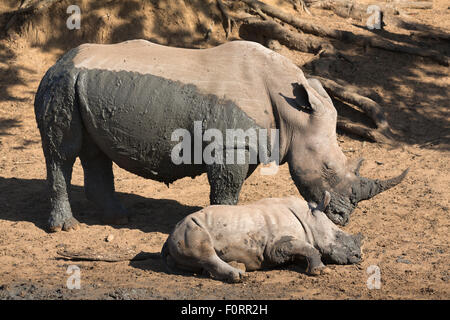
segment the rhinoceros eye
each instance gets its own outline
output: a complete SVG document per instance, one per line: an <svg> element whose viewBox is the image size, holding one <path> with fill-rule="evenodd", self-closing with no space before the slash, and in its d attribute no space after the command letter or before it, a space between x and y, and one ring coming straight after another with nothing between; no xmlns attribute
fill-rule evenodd
<svg viewBox="0 0 450 320"><path fill-rule="evenodd" d="M333 187L337 185L340 181L341 180L334 169L333 169L329 163L324 163L324 164L322 167L321 173L323 178L327 181L330 187Z"/></svg>

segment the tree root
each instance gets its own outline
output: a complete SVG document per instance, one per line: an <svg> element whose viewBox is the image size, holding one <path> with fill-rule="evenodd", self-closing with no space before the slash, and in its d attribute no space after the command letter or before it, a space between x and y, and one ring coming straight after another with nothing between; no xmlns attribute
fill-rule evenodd
<svg viewBox="0 0 450 320"><path fill-rule="evenodd" d="M390 139L389 135L386 130L374 129L347 121L338 119L337 124L337 128L347 133L353 134L370 141L379 143L392 144L392 140Z"/></svg>
<svg viewBox="0 0 450 320"><path fill-rule="evenodd" d="M370 46L371 47L395 52L404 53L425 57L427 57L443 65L448 66L449 64L449 58L441 54L435 50L407 45L399 45L378 36L369 36L357 35L351 32L332 29L325 26L318 26L315 24L302 20L287 13L279 9L264 3L257 0L240 0L256 10L260 10L272 17L276 18L297 28L304 32L312 34L321 37L326 37L358 45L364 47Z"/></svg>
<svg viewBox="0 0 450 320"><path fill-rule="evenodd" d="M377 128L375 129L370 128L343 120L338 120L337 127L343 131L357 135L375 142L386 143L392 143L392 139L393 135L390 128L383 111L380 105L371 99L346 88L348 86L343 86L329 79L321 77L313 77L319 80L330 95L342 101L358 107L373 121Z"/></svg>
<svg viewBox="0 0 450 320"><path fill-rule="evenodd" d="M15 10L16 11L11 12L11 16L8 21L5 25L3 32L7 33L17 20L18 17L22 15L35 13L47 8L53 4L62 0L38 0L33 3L30 4L31 1L26 0L21 2L19 9Z"/></svg>
<svg viewBox="0 0 450 320"><path fill-rule="evenodd" d="M290 48L304 52L312 53L322 57L313 62L313 66L318 69L319 73L324 74L328 74L328 66L340 56L344 58L330 43L324 41L320 38L294 32L274 21L251 20L244 23L240 28L240 36L245 39L252 38L251 40L259 42L266 45L272 40L276 40ZM387 120L381 107L374 101L342 86L331 80L321 77L317 77L329 94L334 97L343 101L359 107L373 121L377 128L373 129L360 125L351 123L347 121L339 120L337 124L338 128L346 132L355 134L365 139L372 141L383 143L390 143L392 135Z"/></svg>
<svg viewBox="0 0 450 320"><path fill-rule="evenodd" d="M295 10L297 10L299 12L303 11L310 15L312 15L310 11L308 9L304 1L302 0L290 0L290 1L293 5Z"/></svg>
<svg viewBox="0 0 450 320"><path fill-rule="evenodd" d="M236 20L230 14L228 9L221 0L216 0L217 2L217 4L221 12L225 19L224 28L226 35L227 40L232 31L233 25L236 25Z"/></svg>
<svg viewBox="0 0 450 320"><path fill-rule="evenodd" d="M243 24L240 28L240 34L242 38L249 39L262 43L265 45L268 40L276 40L288 47L303 52L317 54L317 53L336 54L336 51L330 43L320 38L313 36L290 31L289 29L282 26L274 21L251 21Z"/></svg>
<svg viewBox="0 0 450 320"><path fill-rule="evenodd" d="M347 89L344 86L340 85L332 80L321 77L315 77L321 82L324 87L331 95L351 104L360 107L364 113L368 115L377 127L379 129L383 130L389 127L387 120L383 111L379 104L369 98L362 96L357 93Z"/></svg>

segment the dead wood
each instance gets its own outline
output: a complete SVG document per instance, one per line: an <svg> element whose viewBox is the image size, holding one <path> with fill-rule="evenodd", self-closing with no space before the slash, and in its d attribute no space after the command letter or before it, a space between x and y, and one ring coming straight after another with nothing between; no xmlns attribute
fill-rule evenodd
<svg viewBox="0 0 450 320"><path fill-rule="evenodd" d="M148 253L142 252L136 255L136 252L119 250L120 251L115 250L111 252L103 252L101 253L92 251L89 247L84 249L75 251L66 249L58 250L57 253L61 258L69 260L80 261L100 261L109 262L132 261L137 261L157 258L161 257L159 253Z"/></svg>

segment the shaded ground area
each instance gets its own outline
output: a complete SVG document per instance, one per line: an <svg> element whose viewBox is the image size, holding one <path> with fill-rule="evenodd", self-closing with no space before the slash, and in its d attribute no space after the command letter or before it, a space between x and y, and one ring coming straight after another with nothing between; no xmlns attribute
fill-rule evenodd
<svg viewBox="0 0 450 320"><path fill-rule="evenodd" d="M291 266L275 270L252 272L247 283L226 284L197 275L167 273L159 259L117 263L95 262L70 262L58 259L57 250L62 247L108 250L130 249L135 252L157 253L174 225L184 216L208 204L209 190L206 176L179 180L169 187L156 182L142 179L115 167L116 187L120 198L132 214L130 224L123 227L101 225L95 207L84 198L82 170L78 160L74 167L72 204L75 217L83 224L77 232L48 234L45 229L50 209L46 193L45 165L33 111L34 94L44 73L64 51L83 42L115 42L137 38L144 38L160 43L186 47L210 47L226 41L220 12L213 1L85 1L79 2L84 13L81 30L70 31L65 28L67 0L55 11L30 18L22 17L17 30L1 37L0 42L0 299L165 299L347 299L449 299L449 212L450 82L448 68L421 58L374 49L365 50L351 46L341 48L352 61L335 61L330 73L335 81L345 80L382 105L401 146L394 148L363 141L346 135L339 135L339 143L348 158L365 157L362 175L374 178L392 177L407 167L411 167L409 176L397 187L359 204L345 230L353 233L362 232L364 236L364 258L361 264L353 266L332 266L332 273L317 278L304 275L302 266ZM299 195L284 165L276 176L261 176L258 169L246 182L241 193L241 202L246 203L266 197ZM450 13L444 0L436 0L432 10L412 10L416 24L431 30L450 33ZM302 13L301 18L362 34L368 33L363 22L346 20L328 11L312 10L313 16ZM449 42L414 38L394 26L387 26L382 35L400 42L419 42L424 46L437 47L448 54ZM308 67L313 55L290 50L282 45L276 50L293 60L310 74L315 72ZM67 267L73 264L79 266L81 274L81 290L67 290ZM367 268L372 265L379 266L381 273L381 289L369 290L366 284L368 277ZM354 109L336 101L336 106L342 115L370 125L366 117ZM18 6L16 1L5 1L0 6L0 25L4 25L9 18L8 12ZM287 2L266 1L298 15ZM104 241L110 235L114 236L114 241ZM239 36L236 29L230 39Z"/></svg>

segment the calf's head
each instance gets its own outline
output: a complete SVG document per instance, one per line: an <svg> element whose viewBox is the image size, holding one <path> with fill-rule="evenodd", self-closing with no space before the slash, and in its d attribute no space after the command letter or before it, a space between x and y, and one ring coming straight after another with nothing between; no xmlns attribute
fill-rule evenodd
<svg viewBox="0 0 450 320"><path fill-rule="evenodd" d="M347 225L350 214L354 209L359 201L366 200L400 183L407 174L408 169L398 176L387 180L376 180L359 176L359 169L363 159L351 162L344 155L337 142L336 133L337 113L330 98L317 79L309 79L296 94L297 103L302 104L309 115L306 117L290 113L290 143L287 154L287 158L291 175L301 195L308 201L321 202L325 191L329 191L331 198L329 205L325 211L328 217L335 223L341 225Z"/></svg>
<svg viewBox="0 0 450 320"><path fill-rule="evenodd" d="M309 205L311 210L312 218L314 222L315 230L315 238L316 246L322 254L322 259L324 263L339 264L352 264L357 263L362 259L361 246L362 236L360 233L356 235L348 234L342 231L332 222L331 222L323 211L330 203L331 198L330 193L326 192L320 205L317 206L313 203Z"/></svg>

